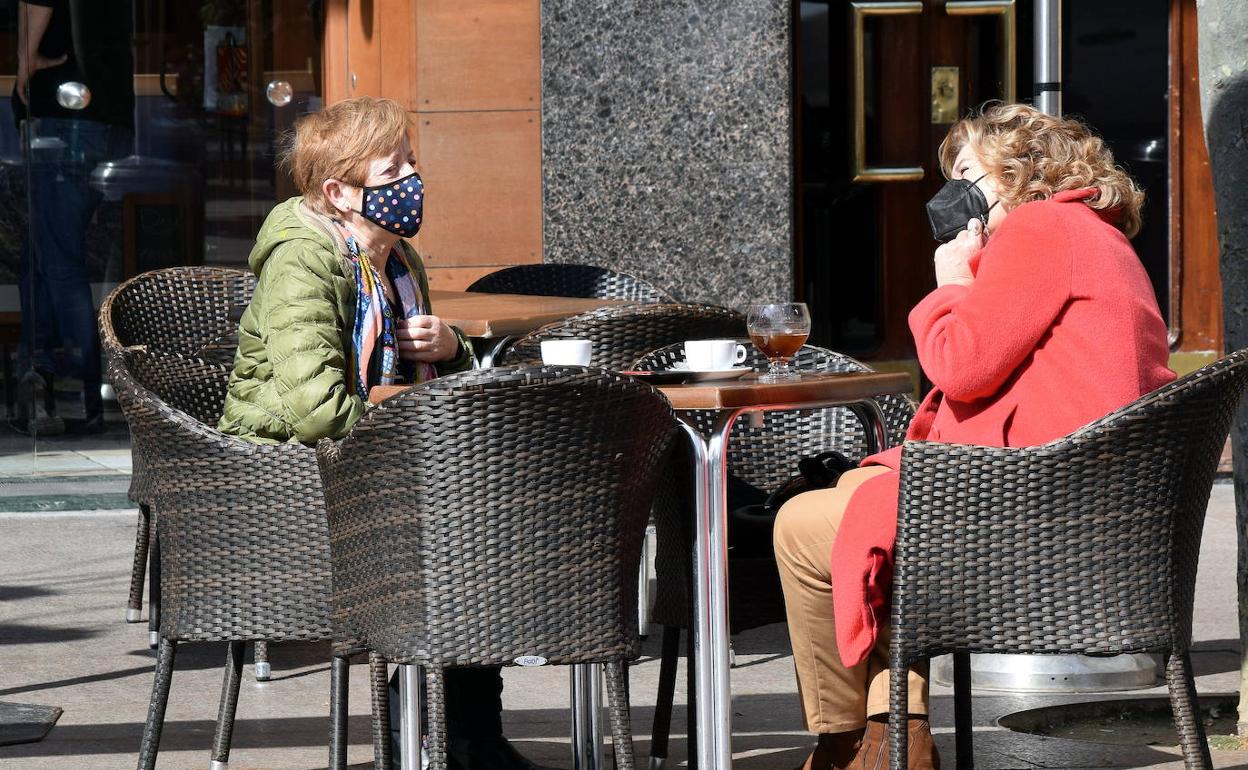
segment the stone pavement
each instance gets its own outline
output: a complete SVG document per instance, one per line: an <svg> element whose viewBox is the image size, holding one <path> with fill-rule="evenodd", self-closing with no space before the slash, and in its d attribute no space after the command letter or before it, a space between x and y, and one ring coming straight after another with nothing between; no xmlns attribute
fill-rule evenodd
<svg viewBox="0 0 1248 770"><path fill-rule="evenodd" d="M151 687L153 654L146 646L146 626L122 622L135 520L134 510L58 511L11 505L18 511L0 514L0 700L61 706L65 713L43 742L0 748L0 770L104 770L133 767ZM231 760L234 770L305 770L327 766L328 650L322 643L273 646L273 681L257 684L245 669ZM789 769L799 764L813 741L802 729L785 630L779 625L740 634L734 641L738 665L733 672L735 765L742 770ZM975 694L976 760L979 768L1179 768L1176 749L1122 746L1022 735L996 726L996 718L1019 709L1092 698L1088 696L1005 697L985 692ZM1194 657L1202 695L1234 694L1238 677L1234 575L1235 545L1233 504L1230 484L1217 485L1211 502L1198 587ZM158 768L207 768L225 650L222 645L186 645L179 653ZM505 697L507 733L533 758L552 767L569 768L567 673L560 668L507 669ZM644 658L631 670L636 752L644 768L658 667L658 629L647 641ZM361 769L370 763L367 687L362 667L353 667L350 762ZM953 766L951 696L946 688L934 687L934 725L947 768ZM68 499L91 485L44 478L39 494ZM671 765L680 766L685 757L683 708L674 719ZM1218 768L1248 768L1248 752L1214 752ZM121 483L117 477L101 470L95 483ZM678 679L678 703L683 703L683 672ZM1161 687L1128 696L1165 694Z"/></svg>

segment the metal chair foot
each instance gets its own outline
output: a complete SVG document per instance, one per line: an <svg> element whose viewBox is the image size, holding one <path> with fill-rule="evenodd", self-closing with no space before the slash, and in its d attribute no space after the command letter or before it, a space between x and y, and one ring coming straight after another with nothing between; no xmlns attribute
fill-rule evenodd
<svg viewBox="0 0 1248 770"><path fill-rule="evenodd" d="M159 645L160 638L158 632L149 632L149 647L152 649L156 649Z"/></svg>
<svg viewBox="0 0 1248 770"><path fill-rule="evenodd" d="M255 679L262 682L270 680L271 674L271 666L269 662L258 662L253 665Z"/></svg>
<svg viewBox="0 0 1248 770"><path fill-rule="evenodd" d="M137 623L141 621L142 617L141 610L137 609L127 608L125 617L127 623Z"/></svg>
<svg viewBox="0 0 1248 770"><path fill-rule="evenodd" d="M664 768L666 761L666 757L651 757L649 760L649 770L661 770Z"/></svg>
<svg viewBox="0 0 1248 770"><path fill-rule="evenodd" d="M228 761L223 761L211 760L209 770L228 770Z"/></svg>

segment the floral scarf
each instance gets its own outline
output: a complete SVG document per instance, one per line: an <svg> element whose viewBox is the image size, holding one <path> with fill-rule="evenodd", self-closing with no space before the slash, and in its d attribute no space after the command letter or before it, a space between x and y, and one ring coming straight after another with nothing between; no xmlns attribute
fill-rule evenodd
<svg viewBox="0 0 1248 770"><path fill-rule="evenodd" d="M354 270L357 292L356 310L352 338L350 369L354 374L353 387L357 396L366 398L370 386L395 384L405 380L418 384L437 377L436 368L430 363L402 361L398 356L393 309L385 295L382 278L367 257L362 254L354 235L346 234L346 244ZM399 311L404 319L427 314L427 304L415 273L403 249L397 245L390 251L385 270L397 293ZM377 382L369 382L369 370L375 348L379 341L382 346L380 376Z"/></svg>

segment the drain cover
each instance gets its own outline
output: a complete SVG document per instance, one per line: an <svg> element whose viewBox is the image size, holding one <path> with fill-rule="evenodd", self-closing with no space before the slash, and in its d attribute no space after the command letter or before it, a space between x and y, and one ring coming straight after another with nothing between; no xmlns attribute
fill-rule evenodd
<svg viewBox="0 0 1248 770"><path fill-rule="evenodd" d="M1143 698L1069 703L1017 712L1001 717L998 721L999 725L1013 731L1037 735L1122 745L1143 745L1176 746L1179 741L1173 722L1171 707L1167 697ZM1201 697L1200 705L1206 731L1210 735L1233 735L1236 730L1237 714L1235 697Z"/></svg>

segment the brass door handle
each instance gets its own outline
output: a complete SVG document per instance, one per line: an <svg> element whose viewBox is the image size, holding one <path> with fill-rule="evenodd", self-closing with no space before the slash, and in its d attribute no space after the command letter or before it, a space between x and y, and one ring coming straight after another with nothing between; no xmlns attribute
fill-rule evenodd
<svg viewBox="0 0 1248 770"><path fill-rule="evenodd" d="M999 42L1002 100L1007 103L1015 102L1016 95L1016 55L1017 45L1015 0L949 0L945 6L947 14L951 16L969 16L992 15L1000 16L999 35Z"/></svg>
<svg viewBox="0 0 1248 770"><path fill-rule="evenodd" d="M917 0L906 1L895 0L887 2L850 2L853 77L852 84L852 140L851 179L855 182L900 182L921 180L924 176L924 169L920 166L868 166L866 159L866 97L865 22L867 16L887 16L921 14L924 8L924 3Z"/></svg>

